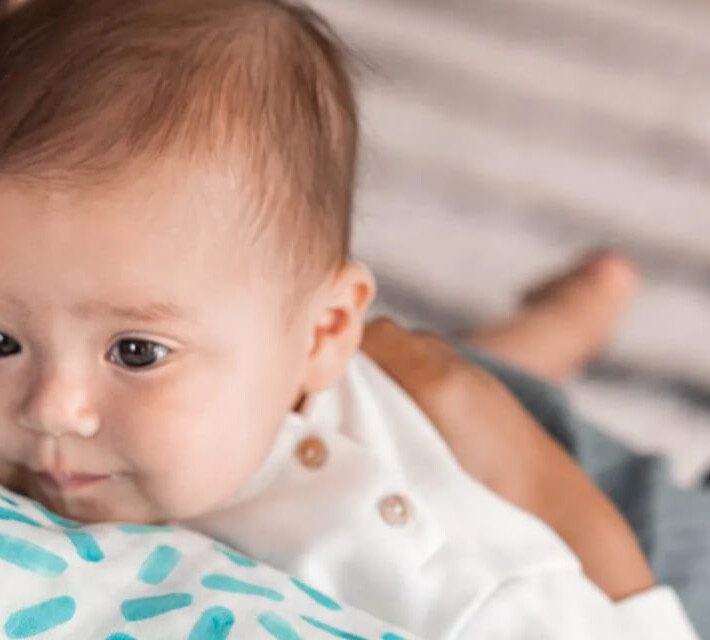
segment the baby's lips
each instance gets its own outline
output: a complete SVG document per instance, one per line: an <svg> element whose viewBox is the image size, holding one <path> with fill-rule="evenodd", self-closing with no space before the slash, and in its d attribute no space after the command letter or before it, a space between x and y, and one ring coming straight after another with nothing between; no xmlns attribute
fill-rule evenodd
<svg viewBox="0 0 710 640"><path fill-rule="evenodd" d="M80 489L102 481L112 477L108 474L91 474L77 473L62 471L44 471L37 474L38 479L46 486L58 491L68 491Z"/></svg>

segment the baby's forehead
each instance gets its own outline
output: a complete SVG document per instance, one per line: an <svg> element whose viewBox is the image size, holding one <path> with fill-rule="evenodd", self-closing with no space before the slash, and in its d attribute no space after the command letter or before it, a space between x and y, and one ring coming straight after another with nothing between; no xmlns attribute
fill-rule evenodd
<svg viewBox="0 0 710 640"><path fill-rule="evenodd" d="M178 318L205 317L205 307L219 310L224 319L237 316L244 319L263 313L284 316L291 313L313 279L288 268L280 238L271 227L259 225L260 218L233 173L225 175L215 168L185 166L178 160L159 164L134 166L104 184L62 184L16 181L0 177L0 203L0 218L6 231L0 238L0 252L5 258L0 275L17 283L16 296L44 301L49 291L61 307L142 307L138 315L172 315ZM33 274L31 280L15 277L19 274Z"/></svg>
<svg viewBox="0 0 710 640"><path fill-rule="evenodd" d="M256 239L249 202L229 179L210 172L179 169L172 163L165 166L139 167L102 185L90 184L56 185L27 181L19 182L0 178L0 216L4 229L0 246L21 243L30 251L41 251L49 257L62 255L68 263L81 262L87 270L113 270L123 274L144 273L146 284L152 272L173 269L177 273L184 264L203 265L204 269L194 271L194 277L231 277L236 282L244 282L269 241L267 234Z"/></svg>

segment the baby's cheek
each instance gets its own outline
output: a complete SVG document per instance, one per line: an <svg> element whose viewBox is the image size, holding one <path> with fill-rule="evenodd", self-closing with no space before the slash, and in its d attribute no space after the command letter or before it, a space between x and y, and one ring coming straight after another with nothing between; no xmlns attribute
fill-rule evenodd
<svg viewBox="0 0 710 640"><path fill-rule="evenodd" d="M165 519L182 519L194 517L208 512L216 508L235 493L244 480L236 476L233 471L219 466L219 459L212 464L193 459L180 459L176 457L172 468L146 469L140 480L142 493L147 501L155 506L155 510L161 513Z"/></svg>
<svg viewBox="0 0 710 640"><path fill-rule="evenodd" d="M199 451L203 421L210 415L209 403L202 400L201 388L182 380L166 376L131 386L111 398L110 420L112 434L116 447L138 467L146 469L169 469L172 463L191 453L197 447Z"/></svg>
<svg viewBox="0 0 710 640"><path fill-rule="evenodd" d="M239 489L247 478L252 466L247 448L236 443L215 414L189 419L185 416L173 416L169 422L156 423L154 428L147 431L132 431L128 445L140 490L150 502L168 518L185 518L208 512Z"/></svg>
<svg viewBox="0 0 710 640"><path fill-rule="evenodd" d="M157 385L149 393L145 386L140 397L134 396L124 401L131 410L122 412L119 440L116 445L135 470L139 492L168 518L183 518L195 516L214 509L237 492L257 469L271 446L276 429L264 425L264 420L275 423L277 419L252 401L245 404L238 399L253 396L242 389L236 389L221 379L208 380L204 377L194 375L189 382Z"/></svg>

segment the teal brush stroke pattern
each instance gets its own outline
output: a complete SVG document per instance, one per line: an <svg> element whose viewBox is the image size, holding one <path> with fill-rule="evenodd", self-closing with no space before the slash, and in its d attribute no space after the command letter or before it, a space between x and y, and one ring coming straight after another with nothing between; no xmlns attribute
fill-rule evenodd
<svg viewBox="0 0 710 640"><path fill-rule="evenodd" d="M215 606L205 610L191 631L188 640L225 640L228 636L235 621L233 613L229 610L220 606Z"/></svg>
<svg viewBox="0 0 710 640"><path fill-rule="evenodd" d="M180 552L172 546L164 545L160 545L145 559L139 571L138 579L147 584L155 585L164 581L176 566L180 559Z"/></svg>
<svg viewBox="0 0 710 640"><path fill-rule="evenodd" d="M59 556L37 545L25 540L4 534L0 534L0 559L4 560L29 571L48 577L54 577L64 572L68 566L66 561Z"/></svg>
<svg viewBox="0 0 710 640"><path fill-rule="evenodd" d="M86 532L76 531L65 531L66 536L67 535L77 551L78 555L84 560L88 562L99 562L103 560L105 556L95 539L92 535Z"/></svg>
<svg viewBox="0 0 710 640"><path fill-rule="evenodd" d="M76 610L75 600L68 596L61 596L18 611L10 615L4 627L5 634L12 639L32 637L65 623L73 617Z"/></svg>
<svg viewBox="0 0 710 640"><path fill-rule="evenodd" d="M127 621L136 621L150 618L167 613L173 610L186 607L192 604L193 599L191 595L186 593L173 593L165 595L128 600L121 603L121 612Z"/></svg>
<svg viewBox="0 0 710 640"><path fill-rule="evenodd" d="M254 567L259 566L257 562L251 559L241 555L232 550L215 543L212 547L221 553L237 566L244 567Z"/></svg>
<svg viewBox="0 0 710 640"><path fill-rule="evenodd" d="M0 520L10 520L19 522L30 525L36 527L41 527L40 523L33 519L23 514L13 510L5 508L0 506Z"/></svg>
<svg viewBox="0 0 710 640"><path fill-rule="evenodd" d="M332 599L314 588L309 586L295 578L291 577L291 582L298 588L319 604L331 610L339 610L343 607Z"/></svg>
<svg viewBox="0 0 710 640"><path fill-rule="evenodd" d="M242 573L251 580L246 581L221 573L202 574L200 586L222 594L172 592L170 586L163 587L163 594L146 596L146 584L152 587L148 593L157 591L152 585L167 584L168 578L174 579L185 552L180 545L180 538L172 526L115 523L111 530L86 528L51 511L42 505L26 499L15 500L0 493L0 526L17 530L16 521L34 528L21 529L27 538L45 532L53 537L44 547L25 538L0 533L0 583L11 582L14 570L4 562L38 575L37 591L30 592L35 602L29 606L24 598L0 619L0 638L46 640L58 637L83 637L86 622L79 618L79 613L89 617L100 615L99 605L109 607L115 617L117 605L128 628L139 630L137 637L125 632L104 630L101 636L106 640L151 640L142 636L141 627L134 624L190 607L183 614L177 613L155 621L167 637L189 640L235 640L240 634L235 613L223 605L233 602L257 616L261 635L276 640L303 640L314 633L342 640L366 640L363 637L324 622L318 614L314 617L304 615L294 621L267 610L264 601L281 602L293 598L309 610L320 606L335 612L343 608L337 601L293 576L275 588L254 583L261 581L250 567L258 567L260 563L218 542L210 541L213 560L215 551L230 562L220 561L221 566L239 575L235 568L247 568ZM116 579L107 564L112 555L110 545L118 529L129 534L147 535L171 533L170 544L160 544L165 538L127 539L119 535L117 542L144 549L129 574L137 577L132 586L139 591L129 591L117 599L110 598L113 586L105 579ZM76 582L76 589L85 589L91 596L84 607L67 594L49 599L41 589L62 587L61 580L46 581L81 567L93 573ZM221 604L196 606L195 597L215 598ZM406 640L395 633L380 631L379 640ZM60 540L59 550L70 549L64 535L77 553L68 550L66 559L52 550ZM105 602L94 601L97 588L107 589ZM116 559L123 562L132 562L132 555ZM174 626L186 624L190 626L178 632ZM91 563L105 562L93 568L81 561ZM345 619L336 618L345 626L349 626ZM114 630L126 625L118 622Z"/></svg>
<svg viewBox="0 0 710 640"><path fill-rule="evenodd" d="M262 597L275 601L283 601L285 596L272 589L248 583L229 576L217 574L211 574L203 578L202 585L209 589Z"/></svg>
<svg viewBox="0 0 710 640"><path fill-rule="evenodd" d="M158 525L140 524L127 523L117 526L120 530L126 533L131 534L160 533L172 531L172 528L167 526Z"/></svg>
<svg viewBox="0 0 710 640"><path fill-rule="evenodd" d="M302 638L289 623L279 616L272 612L267 612L260 615L258 620L262 627L272 635L277 640L302 640Z"/></svg>
<svg viewBox="0 0 710 640"><path fill-rule="evenodd" d="M335 637L345 640L367 640L366 638L350 633L329 625L323 622L309 616L301 616L302 619L312 626L326 632Z"/></svg>

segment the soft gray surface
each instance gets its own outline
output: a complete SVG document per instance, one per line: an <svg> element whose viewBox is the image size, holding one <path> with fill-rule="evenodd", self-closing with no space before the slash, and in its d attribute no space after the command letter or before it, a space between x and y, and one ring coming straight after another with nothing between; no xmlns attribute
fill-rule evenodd
<svg viewBox="0 0 710 640"><path fill-rule="evenodd" d="M313 0L312 4L330 19L361 60L359 86L365 137L356 230L356 254L376 269L382 291L377 306L417 325L449 330L508 312L521 289L590 247L612 243L638 259L647 281L604 361L571 389L579 407L640 448L671 453L679 479L691 482L710 462L710 347L706 335L710 320L710 7L700 0L398 0Z"/></svg>

